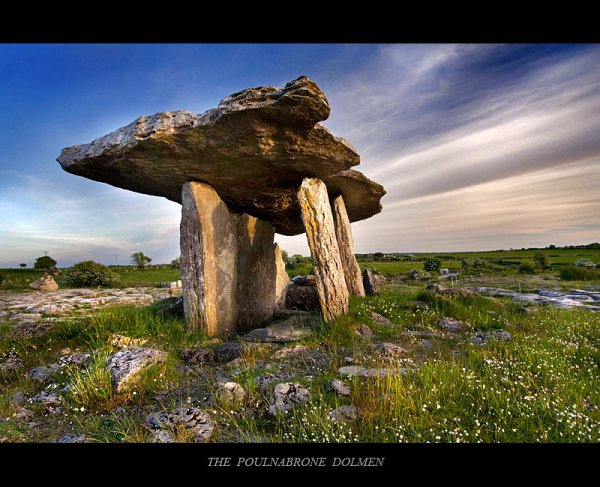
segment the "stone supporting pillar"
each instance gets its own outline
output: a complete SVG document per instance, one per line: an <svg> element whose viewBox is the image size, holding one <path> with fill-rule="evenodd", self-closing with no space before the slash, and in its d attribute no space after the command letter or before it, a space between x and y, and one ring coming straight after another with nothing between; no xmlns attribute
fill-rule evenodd
<svg viewBox="0 0 600 487"><path fill-rule="evenodd" d="M279 246L274 243L275 230L271 224L243 213L238 218L238 262L237 266L238 272L237 291L236 296L238 307L238 331L250 329L272 317L275 311L284 308L286 292L289 281Z"/></svg>
<svg viewBox="0 0 600 487"><path fill-rule="evenodd" d="M316 278L316 286L324 321L328 322L348 312L348 303L349 295L337 242L332 213L326 186L321 180L313 178L305 178L302 183L298 192L298 198L301 210L301 214L311 252L313 265Z"/></svg>
<svg viewBox="0 0 600 487"><path fill-rule="evenodd" d="M181 273L185 316L188 328L202 330L211 336L223 336L239 330L253 328L269 318L284 305L286 288L289 282L279 247L274 242L274 229L270 224L248 215L231 211L211 186L201 183L185 183L182 189L181 252Z"/></svg>
<svg viewBox="0 0 600 487"><path fill-rule="evenodd" d="M359 266L355 257L352 232L350 222L348 217L344 200L342 195L338 195L333 201L332 207L336 236L346 283L350 295L365 296L365 291Z"/></svg>
<svg viewBox="0 0 600 487"><path fill-rule="evenodd" d="M211 336L222 336L234 331L237 323L238 309L236 298L237 284L237 222L217 193L210 185L192 182L182 185L182 217L180 231L181 263L181 271L184 311L188 328L203 330Z"/></svg>

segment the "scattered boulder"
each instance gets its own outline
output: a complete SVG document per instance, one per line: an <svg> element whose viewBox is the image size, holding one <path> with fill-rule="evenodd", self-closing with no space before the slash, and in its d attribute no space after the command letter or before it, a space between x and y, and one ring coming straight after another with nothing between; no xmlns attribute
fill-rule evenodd
<svg viewBox="0 0 600 487"><path fill-rule="evenodd" d="M380 284L378 279L376 279L374 272L369 268L363 268L362 276L363 284L366 295L376 295L380 293Z"/></svg>
<svg viewBox="0 0 600 487"><path fill-rule="evenodd" d="M110 338L110 343L113 347L118 348L124 348L128 347L135 346L135 347L144 345L148 340L141 338L134 338L122 335L116 334L112 334Z"/></svg>
<svg viewBox="0 0 600 487"><path fill-rule="evenodd" d="M71 434L67 434L57 439L56 443L86 443L87 439L86 435L82 434L77 435Z"/></svg>
<svg viewBox="0 0 600 487"><path fill-rule="evenodd" d="M411 279L417 281L422 281L427 280L432 278L432 276L429 272L422 270L414 269L413 268L408 275L409 279Z"/></svg>
<svg viewBox="0 0 600 487"><path fill-rule="evenodd" d="M199 348L197 349L182 349L180 353L181 358L187 363L196 364L211 362L215 360L215 354L213 350L209 348Z"/></svg>
<svg viewBox="0 0 600 487"><path fill-rule="evenodd" d="M293 309L307 311L315 311L320 309L320 306L317 292L316 285L300 284L293 282L288 285L286 292L285 303L285 309Z"/></svg>
<svg viewBox="0 0 600 487"><path fill-rule="evenodd" d="M242 356L247 347L242 342L226 342L216 348L215 353L215 360L225 363L225 362L229 362Z"/></svg>
<svg viewBox="0 0 600 487"><path fill-rule="evenodd" d="M392 322L387 318L378 313L374 312L371 312L371 317L373 321L380 325L389 326L394 326Z"/></svg>
<svg viewBox="0 0 600 487"><path fill-rule="evenodd" d="M307 337L311 334L311 327L319 318L311 315L307 317L303 316L293 316L281 322L269 326L265 328L258 328L251 331L243 337L244 340L252 342L275 343L285 343L303 339Z"/></svg>
<svg viewBox="0 0 600 487"><path fill-rule="evenodd" d="M406 356L408 353L408 351L400 346L393 343L387 342L381 342L373 345L373 347L377 354L383 357L388 358L396 358L402 356Z"/></svg>
<svg viewBox="0 0 600 487"><path fill-rule="evenodd" d="M351 392L350 388L346 385L346 383L338 379L333 379L330 384L332 389L337 395L342 396L348 396L352 393Z"/></svg>
<svg viewBox="0 0 600 487"><path fill-rule="evenodd" d="M247 394L243 387L239 384L235 382L230 381L228 382L219 382L217 385L217 396L222 400L228 401L232 401L237 403L241 403L245 402L247 398Z"/></svg>
<svg viewBox="0 0 600 487"><path fill-rule="evenodd" d="M76 353L72 353L63 357L59 358L59 363L64 364L74 365L81 366L85 365L91 358L91 353L85 352L78 352Z"/></svg>
<svg viewBox="0 0 600 487"><path fill-rule="evenodd" d="M477 332L471 337L471 341L474 345L481 346L493 341L509 341L513 338L510 333L506 331L501 329L484 332Z"/></svg>
<svg viewBox="0 0 600 487"><path fill-rule="evenodd" d="M520 306L517 310L520 314L527 315L532 314L538 311L538 308L535 306Z"/></svg>
<svg viewBox="0 0 600 487"><path fill-rule="evenodd" d="M23 360L18 357L10 357L0 364L0 372L8 373L17 371L23 367Z"/></svg>
<svg viewBox="0 0 600 487"><path fill-rule="evenodd" d="M366 369L366 368L367 367L351 365L353 366L344 366L338 369L338 373L342 375L350 375L348 376L362 375Z"/></svg>
<svg viewBox="0 0 600 487"><path fill-rule="evenodd" d="M61 399L56 392L42 392L36 395L30 399L31 402L35 402L40 403L47 407L52 407L60 405Z"/></svg>
<svg viewBox="0 0 600 487"><path fill-rule="evenodd" d="M464 323L460 321L449 318L444 318L439 321L438 326L443 329L447 331L455 333L462 331L464 327Z"/></svg>
<svg viewBox="0 0 600 487"><path fill-rule="evenodd" d="M360 324L355 327L353 331L354 335L363 340L372 340L374 336L374 333L368 325L364 324Z"/></svg>
<svg viewBox="0 0 600 487"><path fill-rule="evenodd" d="M309 400L310 396L310 391L298 383L278 383L275 387L271 402L271 405L268 410L269 414L274 416L280 413L289 411L296 405L303 403Z"/></svg>
<svg viewBox="0 0 600 487"><path fill-rule="evenodd" d="M109 357L107 367L111 375L112 386L119 392L126 388L127 384L133 379L143 370L151 365L165 361L167 357L166 352L154 349L134 347L130 347L119 351Z"/></svg>
<svg viewBox="0 0 600 487"><path fill-rule="evenodd" d="M358 411L355 405L345 405L344 406L340 406L334 410L330 412L329 417L334 421L340 422L341 421L356 420L358 417Z"/></svg>
<svg viewBox="0 0 600 487"><path fill-rule="evenodd" d="M430 350L433 349L433 341L429 339L421 339L419 342L419 346L424 349L426 350Z"/></svg>
<svg viewBox="0 0 600 487"><path fill-rule="evenodd" d="M44 291L57 291L59 288L58 284L54 280L52 276L46 275L37 280L33 281L29 286L35 290Z"/></svg>
<svg viewBox="0 0 600 487"><path fill-rule="evenodd" d="M169 412L158 412L150 414L146 417L145 423L152 431L154 443L172 443L177 441L177 430L181 428L185 431L189 431L195 443L206 442L212 435L214 428L214 424L209 415L205 412L197 408L191 407L182 407Z"/></svg>
<svg viewBox="0 0 600 487"><path fill-rule="evenodd" d="M55 364L51 364L49 367L43 366L39 366L34 368L27 372L27 377L38 382L42 383L46 381L55 375L59 371L59 366Z"/></svg>
<svg viewBox="0 0 600 487"><path fill-rule="evenodd" d="M305 356L310 353L310 349L303 345L296 345L292 347L286 347L279 350L274 354L274 358L278 359L282 359L295 358Z"/></svg>

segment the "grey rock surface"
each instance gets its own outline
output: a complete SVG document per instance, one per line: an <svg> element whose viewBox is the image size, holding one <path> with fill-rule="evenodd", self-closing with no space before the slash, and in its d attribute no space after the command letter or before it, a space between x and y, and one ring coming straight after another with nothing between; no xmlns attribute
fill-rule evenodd
<svg viewBox="0 0 600 487"><path fill-rule="evenodd" d="M310 391L298 383L281 383L276 385L271 401L271 404L268 410L269 414L274 416L280 413L284 413L290 410L295 406L304 403L310 399Z"/></svg>
<svg viewBox="0 0 600 487"><path fill-rule="evenodd" d="M335 409L331 411L329 415L332 420L338 422L356 420L358 417L358 409L353 405L343 405L345 406L340 406Z"/></svg>
<svg viewBox="0 0 600 487"><path fill-rule="evenodd" d="M443 329L447 331L455 333L462 331L465 326L463 322L454 319L448 318L443 318L438 322L438 326Z"/></svg>
<svg viewBox="0 0 600 487"><path fill-rule="evenodd" d="M35 290L44 291L55 291L59 289L58 285L55 281L52 276L44 276L39 279L32 282L29 286Z"/></svg>
<svg viewBox="0 0 600 487"><path fill-rule="evenodd" d="M471 338L472 343L478 346L482 346L490 342L497 341L509 341L513 338L510 333L506 331L501 329L484 332L478 332L474 334Z"/></svg>
<svg viewBox="0 0 600 487"><path fill-rule="evenodd" d="M107 363L107 367L111 375L111 381L113 386L118 392L124 390L131 381L143 370L151 365L165 361L167 357L166 352L148 348L130 347L119 351L110 356Z"/></svg>
<svg viewBox="0 0 600 487"><path fill-rule="evenodd" d="M376 295L380 293L380 287L379 282L376 278L374 272L369 268L365 267L362 272L362 279L364 290L367 295Z"/></svg>
<svg viewBox="0 0 600 487"><path fill-rule="evenodd" d="M311 334L311 327L319 318L311 315L307 317L303 316L293 316L281 322L269 326L265 328L258 328L243 336L244 340L252 342L275 343L285 343L303 339L307 337Z"/></svg>
<svg viewBox="0 0 600 487"><path fill-rule="evenodd" d="M337 395L342 396L348 396L351 394L351 390L347 385L346 383L338 379L333 379L330 384L332 389Z"/></svg>
<svg viewBox="0 0 600 487"><path fill-rule="evenodd" d="M366 340L372 340L374 336L374 333L368 325L364 324L360 324L355 327L353 331L354 335L355 335L361 339Z"/></svg>
<svg viewBox="0 0 600 487"><path fill-rule="evenodd" d="M214 423L210 417L206 412L194 407L183 407L167 412L163 411L154 413L148 415L145 422L152 432L153 436L153 442L158 443L172 443L177 441L177 429L182 429L189 432L194 442L198 443L207 441L212 435L214 428Z"/></svg>

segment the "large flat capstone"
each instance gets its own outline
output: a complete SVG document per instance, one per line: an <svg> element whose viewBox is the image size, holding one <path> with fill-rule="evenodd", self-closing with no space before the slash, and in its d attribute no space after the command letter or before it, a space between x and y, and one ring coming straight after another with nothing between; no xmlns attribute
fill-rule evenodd
<svg viewBox="0 0 600 487"><path fill-rule="evenodd" d="M304 233L296 191L305 177L318 178L326 184L330 197L343 195L350 222L368 218L381 211L380 199L385 193L383 187L350 168L359 164L360 158L351 145L341 137L334 137L320 122L329 116L330 108L324 94L312 80L302 76L282 88L264 87L247 89L224 98L217 108L198 115L185 110L158 113L152 116L143 116L126 126L86 144L64 149L58 159L64 170L87 178L145 194L162 196L181 204L181 188L187 182L201 182L211 185L230 209L271 223L279 234L292 235Z"/></svg>

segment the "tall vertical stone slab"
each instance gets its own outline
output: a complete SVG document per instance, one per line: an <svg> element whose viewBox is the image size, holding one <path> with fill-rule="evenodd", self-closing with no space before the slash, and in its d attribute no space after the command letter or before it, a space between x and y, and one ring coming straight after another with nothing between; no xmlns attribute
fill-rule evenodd
<svg viewBox="0 0 600 487"><path fill-rule="evenodd" d="M214 189L210 186L202 183L188 182L182 187L182 213L180 242L181 250L181 273L184 309L188 328L203 330L211 336L223 336L235 330L238 318L238 309L236 296L237 288L237 265L238 243L237 234L238 214L232 214Z"/></svg>
<svg viewBox="0 0 600 487"><path fill-rule="evenodd" d="M347 313L349 295L337 241L332 213L326 186L321 180L314 178L304 178L298 192L298 198L301 210L301 214L311 252L313 265L316 278L316 285L323 317L327 323L338 317Z"/></svg>
<svg viewBox="0 0 600 487"><path fill-rule="evenodd" d="M350 294L358 296L365 296L365 291L359 266L355 257L353 239L351 227L347 212L345 203L342 194L333 199L332 207L334 220L336 237L347 287Z"/></svg>
<svg viewBox="0 0 600 487"><path fill-rule="evenodd" d="M237 225L238 251L238 263L237 290L236 297L239 309L237 330L241 331L255 327L273 316L275 312L283 308L285 301L285 293L289 280L279 248L274 242L275 229L269 223L245 214L238 216Z"/></svg>

